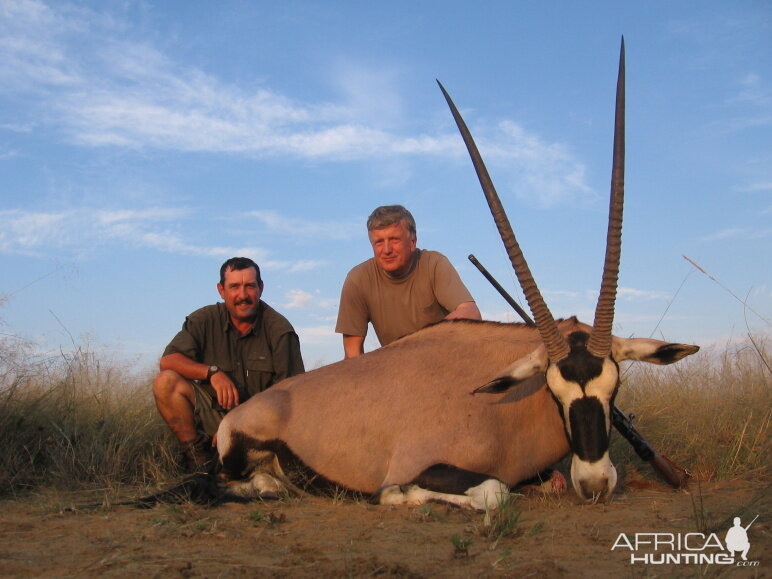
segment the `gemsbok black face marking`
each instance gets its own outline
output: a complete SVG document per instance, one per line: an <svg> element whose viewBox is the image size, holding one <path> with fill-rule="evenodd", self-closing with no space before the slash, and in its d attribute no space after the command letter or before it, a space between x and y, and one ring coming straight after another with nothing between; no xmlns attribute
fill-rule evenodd
<svg viewBox="0 0 772 579"><path fill-rule="evenodd" d="M570 351L567 357L560 361L557 365L563 378L568 381L577 383L584 389L586 384L601 375L603 368L603 359L589 353L586 348L586 344L589 336L586 332L575 332L569 335L567 341L570 347Z"/></svg>
<svg viewBox="0 0 772 579"><path fill-rule="evenodd" d="M571 450L579 459L591 463L603 459L604 449L608 448L609 440L609 433L606 427L607 417L601 401L594 397L582 397L571 403L568 413L569 417L570 431L574 434L571 438Z"/></svg>

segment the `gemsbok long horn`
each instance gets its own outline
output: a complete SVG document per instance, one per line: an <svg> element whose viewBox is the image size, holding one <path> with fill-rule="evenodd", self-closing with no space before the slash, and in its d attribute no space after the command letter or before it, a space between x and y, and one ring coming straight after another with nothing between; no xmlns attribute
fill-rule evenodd
<svg viewBox="0 0 772 579"><path fill-rule="evenodd" d="M590 353L604 358L610 351L615 302L621 253L621 238L624 186L625 128L625 60L624 39L622 37L617 85L612 175L605 263L592 333L587 346ZM464 121L443 85L437 81L445 97L468 150L495 222L535 320L551 361L555 363L566 357L571 350L561 334L531 274L507 216L477 147Z"/></svg>
<svg viewBox="0 0 772 579"><path fill-rule="evenodd" d="M599 357L607 357L610 351L621 250L621 237L623 210L625 157L625 49L623 36L621 44L617 85L611 191L605 262L600 292L596 308L593 330L587 345L588 352Z"/></svg>
<svg viewBox="0 0 772 579"><path fill-rule="evenodd" d="M551 362L555 363L567 357L570 352L568 344L558 329L554 319L545 302L534 280L501 202L477 147L464 121L443 85L436 80L449 106L469 153L493 217L530 309L532 313Z"/></svg>

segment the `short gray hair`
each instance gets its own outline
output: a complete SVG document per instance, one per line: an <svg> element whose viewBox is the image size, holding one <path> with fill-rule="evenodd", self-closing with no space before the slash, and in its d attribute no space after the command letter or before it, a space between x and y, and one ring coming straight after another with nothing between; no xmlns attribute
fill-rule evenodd
<svg viewBox="0 0 772 579"><path fill-rule="evenodd" d="M408 231L414 238L417 237L415 220L410 212L403 205L390 205L386 206L381 206L375 209L368 218L367 223L367 227L368 231L384 228L404 221L404 223Z"/></svg>

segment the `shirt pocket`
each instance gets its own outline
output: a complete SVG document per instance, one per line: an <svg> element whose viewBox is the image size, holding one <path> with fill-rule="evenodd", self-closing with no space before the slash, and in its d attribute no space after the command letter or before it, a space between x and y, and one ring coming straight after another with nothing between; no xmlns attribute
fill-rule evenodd
<svg viewBox="0 0 772 579"><path fill-rule="evenodd" d="M272 360L266 356L256 356L248 358L245 362L247 387L249 395L251 396L266 389L273 383L274 371L274 366Z"/></svg>

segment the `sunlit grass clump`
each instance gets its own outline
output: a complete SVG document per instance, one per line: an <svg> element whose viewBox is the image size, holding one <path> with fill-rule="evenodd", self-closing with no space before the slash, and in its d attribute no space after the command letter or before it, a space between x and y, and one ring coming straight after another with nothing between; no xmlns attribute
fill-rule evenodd
<svg viewBox="0 0 772 579"><path fill-rule="evenodd" d="M175 472L174 451L165 427L158 417L151 394L150 375L136 375L125 365L98 359L94 353L82 350L42 357L34 355L31 345L14 339L0 341L0 497L43 486L67 489L93 487L108 488L124 484L152 484Z"/></svg>
<svg viewBox="0 0 772 579"><path fill-rule="evenodd" d="M771 444L769 428L772 415L772 375L769 364L771 354L769 340L756 338L746 343L729 345L723 348L708 348L671 366L661 367L644 364L633 364L625 375L616 404L626 412L635 412L635 423L658 451L688 469L700 480L721 480L741 477L758 479L767 478ZM627 443L617 435L611 451L616 462L631 462L637 459Z"/></svg>

